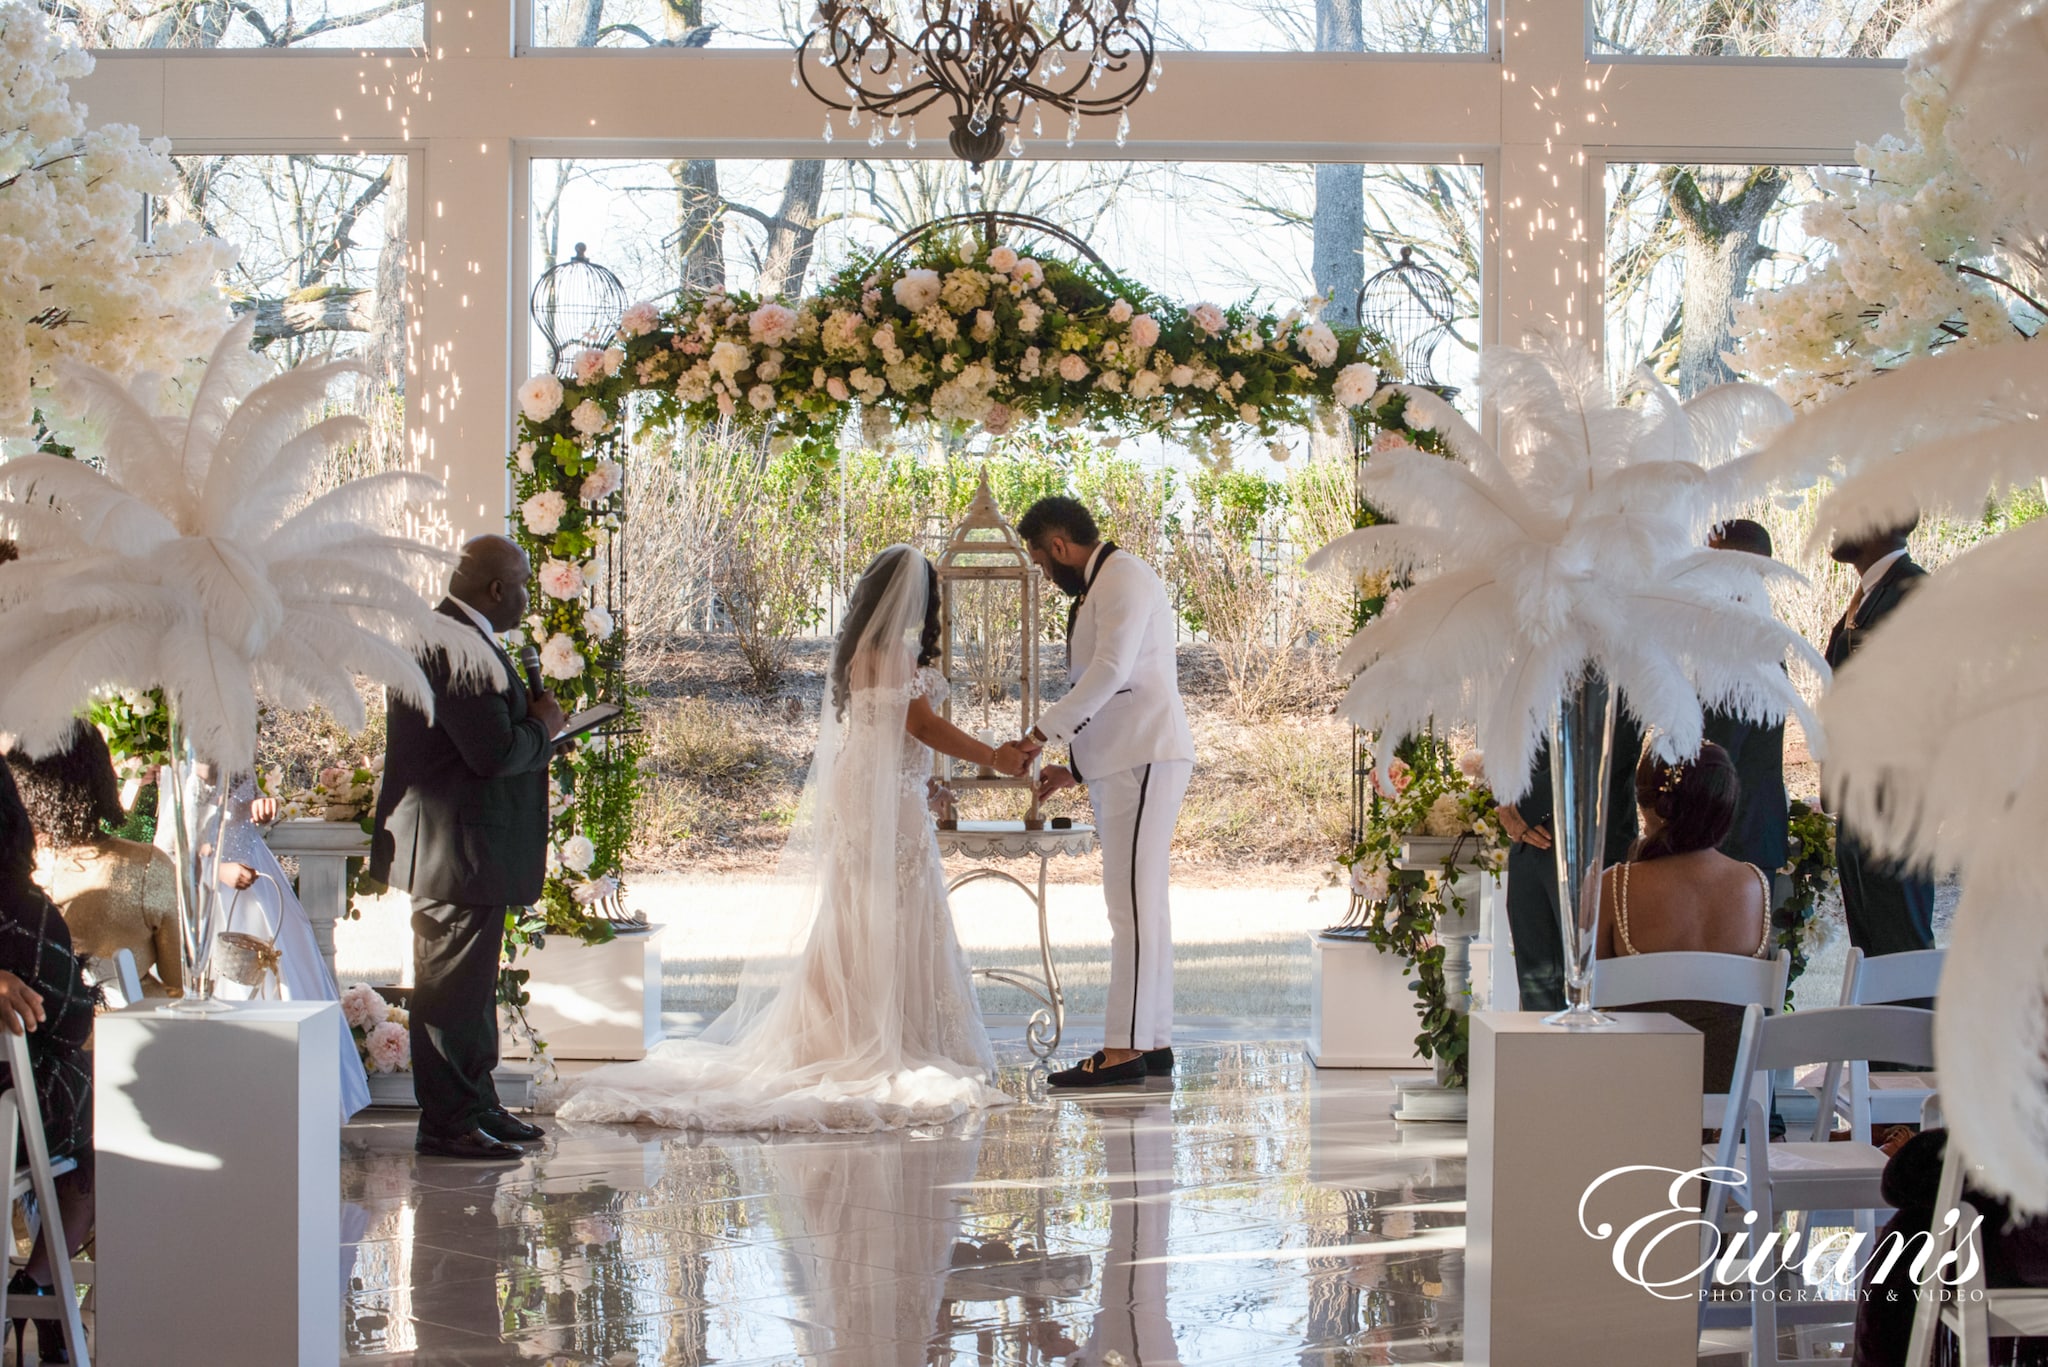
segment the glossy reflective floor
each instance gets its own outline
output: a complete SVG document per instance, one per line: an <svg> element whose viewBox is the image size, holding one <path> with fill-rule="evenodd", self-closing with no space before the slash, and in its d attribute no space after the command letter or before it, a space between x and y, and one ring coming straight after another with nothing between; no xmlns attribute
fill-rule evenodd
<svg viewBox="0 0 2048 1367"><path fill-rule="evenodd" d="M1132 1090L1048 1099L1018 1050L1003 1079L1022 1104L943 1128L866 1136L714 1137L625 1127L554 1125L543 1151L519 1165L478 1166L415 1158L410 1117L386 1111L348 1129L344 1162L346 1361L352 1364L836 1364L901 1367L929 1364L1370 1364L1458 1362L1461 1353L1465 1170L1462 1126L1396 1126L1388 1073L1315 1073L1296 1042L1184 1044L1178 1076Z"/></svg>

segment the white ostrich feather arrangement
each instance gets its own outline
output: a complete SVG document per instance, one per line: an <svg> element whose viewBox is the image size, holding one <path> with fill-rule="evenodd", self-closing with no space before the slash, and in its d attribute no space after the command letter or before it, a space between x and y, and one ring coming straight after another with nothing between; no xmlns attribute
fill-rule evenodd
<svg viewBox="0 0 2048 1367"><path fill-rule="evenodd" d="M1975 1179L2026 1212L2048 1211L2048 920L2042 905L2039 848L2048 820L2048 690L2048 522L2035 521L1978 546L1923 581L1864 643L1819 708L1831 749L1825 782L1845 825L1866 845L1911 862L1960 873L1961 887L1936 1014L1936 1054L1945 1116L1959 1146L1981 1170ZM2048 343L2035 338L1917 361L1844 393L1788 430L1770 455L1782 465L1832 457L1850 473L1820 508L1815 543L1896 525L1920 513L1978 516L1988 500L2048 474ZM2048 227L2048 86L2039 73L2048 48L2048 19L2041 6L1977 2L1952 12L1956 35L1941 56L1972 135L1965 149L1985 183L2025 200L2037 247Z"/></svg>
<svg viewBox="0 0 2048 1367"><path fill-rule="evenodd" d="M1524 795L1534 754L1557 700L1589 665L1605 673L1666 759L1691 756L1702 742L1702 703L1762 720L1807 712L1783 665L1796 656L1825 677L1825 665L1805 641L1770 613L1768 583L1795 572L1761 557L1702 548L1710 525L1757 495L1754 457L1736 457L1755 434L1789 416L1781 401L1759 386L1724 385L1683 405L1652 378L1642 407L1617 407L1595 359L1580 349L1490 350L1482 360L1481 384L1499 422L1499 451L1433 393L1406 388L1407 397L1446 437L1454 459L1399 448L1372 456L1362 477L1362 493L1396 522L1347 534L1316 554L1310 565L1351 576L1371 570L1410 578L1398 608L1368 623L1346 650L1342 667L1356 676L1339 710L1364 729L1395 737L1435 724L1474 726L1491 788L1505 802Z"/></svg>
<svg viewBox="0 0 2048 1367"><path fill-rule="evenodd" d="M16 542L22 558L0 569L0 724L33 752L59 744L88 698L101 690L162 688L197 757L233 774L253 767L258 695L287 709L321 703L352 731L366 720L354 680L365 677L424 707L432 702L418 658L431 649L445 650L459 679L502 681L501 665L479 632L433 612L415 585L417 572L447 555L389 530L405 503L439 494L439 482L402 471L359 478L316 498L307 496L325 458L364 432L356 417L316 419L329 383L346 365L302 366L238 395L230 376L252 328L245 320L217 344L188 418L155 414L106 372L78 365L59 370L69 404L97 434L103 468L51 455L27 455L0 465L0 529Z"/></svg>

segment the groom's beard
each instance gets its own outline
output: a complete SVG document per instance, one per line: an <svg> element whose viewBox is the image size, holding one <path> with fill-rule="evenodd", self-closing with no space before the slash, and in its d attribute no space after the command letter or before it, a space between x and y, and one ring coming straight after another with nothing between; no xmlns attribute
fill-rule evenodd
<svg viewBox="0 0 2048 1367"><path fill-rule="evenodd" d="M1080 569L1066 565L1053 560L1049 565L1047 573L1057 587L1069 597L1079 597L1086 591L1087 583L1086 577Z"/></svg>

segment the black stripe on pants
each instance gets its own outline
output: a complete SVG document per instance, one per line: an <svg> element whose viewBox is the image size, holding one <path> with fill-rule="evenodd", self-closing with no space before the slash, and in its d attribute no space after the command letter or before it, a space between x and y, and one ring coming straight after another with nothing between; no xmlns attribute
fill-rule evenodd
<svg viewBox="0 0 2048 1367"><path fill-rule="evenodd" d="M1133 825L1130 887L1132 908L1133 952L1131 1027L1131 1038L1135 1047L1138 999L1140 995L1137 985L1141 980L1143 950L1142 939L1142 919L1138 913L1138 888L1137 884L1138 854L1147 795L1152 766L1148 763L1141 778L1137 811Z"/></svg>

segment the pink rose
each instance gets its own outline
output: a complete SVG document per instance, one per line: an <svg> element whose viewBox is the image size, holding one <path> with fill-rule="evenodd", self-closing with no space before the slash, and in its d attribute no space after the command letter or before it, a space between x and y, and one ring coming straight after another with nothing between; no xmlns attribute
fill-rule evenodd
<svg viewBox="0 0 2048 1367"><path fill-rule="evenodd" d="M371 1028L364 1037L363 1046L367 1065L378 1074L389 1074L407 1069L410 1065L410 1045L408 1028L388 1020Z"/></svg>
<svg viewBox="0 0 2048 1367"><path fill-rule="evenodd" d="M1108 312L1109 321L1118 324L1123 324L1131 321L1135 310L1128 300L1118 298L1111 306Z"/></svg>
<svg viewBox="0 0 2048 1367"><path fill-rule="evenodd" d="M1011 430L1015 419L1014 411L1007 405L1000 403L993 403L983 416L982 425L991 436L1002 436Z"/></svg>
<svg viewBox="0 0 2048 1367"><path fill-rule="evenodd" d="M542 591L549 597L562 601L573 599L581 593L584 587L584 577L579 566L572 562L559 559L550 559L541 566L537 577Z"/></svg>
<svg viewBox="0 0 2048 1367"><path fill-rule="evenodd" d="M749 336L755 343L771 347L782 347L795 336L798 325L798 315L792 308L779 304L768 302L749 314Z"/></svg>
<svg viewBox="0 0 2048 1367"><path fill-rule="evenodd" d="M1219 335L1227 325L1227 316L1221 308L1213 303L1204 302L1196 305L1190 312L1190 321L1207 334L1211 336Z"/></svg>
<svg viewBox="0 0 2048 1367"><path fill-rule="evenodd" d="M1061 358L1059 365L1059 372L1063 380L1070 382L1080 382L1088 376L1089 368L1086 362L1078 355L1070 353Z"/></svg>
<svg viewBox="0 0 2048 1367"><path fill-rule="evenodd" d="M364 1030L382 1023L388 1018L390 1009L388 1004L375 989L365 983L356 983L341 994L340 1005L346 1023L353 1029Z"/></svg>
<svg viewBox="0 0 2048 1367"><path fill-rule="evenodd" d="M628 308L622 318L620 330L623 336L634 337L646 335L655 330L659 321L659 310L652 301L643 301Z"/></svg>
<svg viewBox="0 0 2048 1367"><path fill-rule="evenodd" d="M1160 325L1150 314L1139 315L1131 321L1130 333L1133 344L1142 349L1148 349L1156 345L1161 333Z"/></svg>

